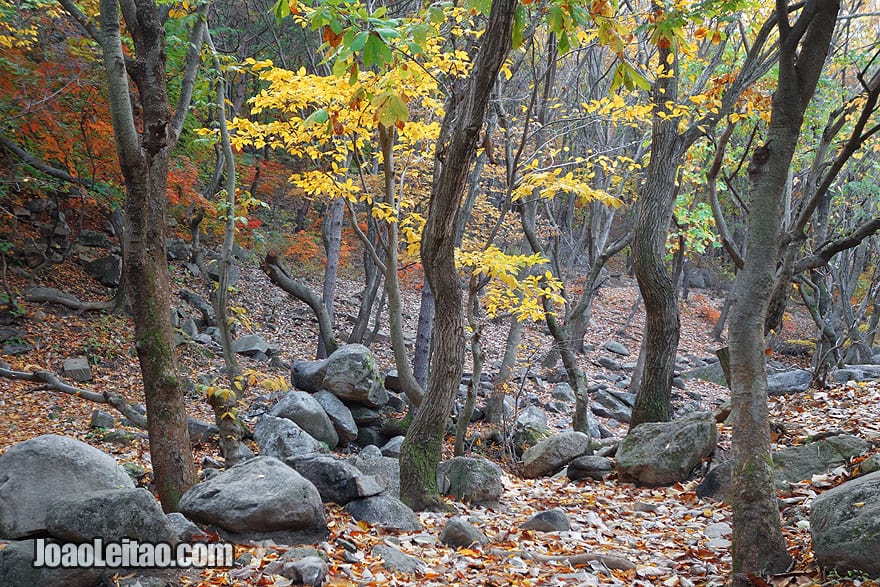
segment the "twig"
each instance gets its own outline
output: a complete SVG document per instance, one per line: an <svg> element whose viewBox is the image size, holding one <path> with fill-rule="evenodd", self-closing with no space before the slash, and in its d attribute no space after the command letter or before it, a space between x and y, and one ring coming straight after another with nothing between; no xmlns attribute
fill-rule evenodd
<svg viewBox="0 0 880 587"><path fill-rule="evenodd" d="M621 556L599 553L582 553L566 555L546 555L523 550L519 551L493 550L490 553L496 556L520 556L540 562L563 562L574 566L587 564L593 562L599 562L608 567L606 568L626 571L635 569L636 565L629 560Z"/></svg>

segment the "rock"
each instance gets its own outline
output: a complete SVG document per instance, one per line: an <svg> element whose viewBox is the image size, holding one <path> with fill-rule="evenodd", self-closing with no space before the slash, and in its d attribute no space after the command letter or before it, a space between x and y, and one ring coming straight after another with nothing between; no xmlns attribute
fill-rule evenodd
<svg viewBox="0 0 880 587"><path fill-rule="evenodd" d="M182 240L178 239L166 239L166 255L168 261L183 261L189 259L191 252L191 248L189 244Z"/></svg>
<svg viewBox="0 0 880 587"><path fill-rule="evenodd" d="M394 497L399 497L400 491L400 478L399 461L395 458L383 456L378 447L372 446L364 448L359 454L347 460L362 472L369 475L375 475L380 478L385 482L387 488L386 493Z"/></svg>
<svg viewBox="0 0 880 587"><path fill-rule="evenodd" d="M329 572L329 567L326 561L318 556L309 556L294 560L286 556L282 559L272 561L262 570L266 574L282 576L296 584L309 585L316 587L320 587L326 579Z"/></svg>
<svg viewBox="0 0 880 587"><path fill-rule="evenodd" d="M347 488L350 493L361 498L372 497L384 493L386 489L385 481L381 478L375 475L361 475L351 479L347 482Z"/></svg>
<svg viewBox="0 0 880 587"><path fill-rule="evenodd" d="M122 260L120 256L116 255L109 255L84 264L83 268L89 276L96 280L104 286L114 288L120 285L122 277Z"/></svg>
<svg viewBox="0 0 880 587"><path fill-rule="evenodd" d="M590 438L584 433L573 431L566 431L541 441L524 452L522 459L523 463L522 472L524 478L535 478L552 474L576 458L585 454L590 450Z"/></svg>
<svg viewBox="0 0 880 587"><path fill-rule="evenodd" d="M621 442L616 455L618 472L623 480L631 480L641 484L652 486L667 485L686 480L702 459L712 453L717 443L717 428L713 414L709 412L694 412L670 422L647 423L641 424L630 430Z"/></svg>
<svg viewBox="0 0 880 587"><path fill-rule="evenodd" d="M3 354L13 356L25 354L35 349L34 346L27 341L19 340L12 340L4 343L2 352Z"/></svg>
<svg viewBox="0 0 880 587"><path fill-rule="evenodd" d="M357 445L362 447L373 446L379 447L385 444L387 441L386 437L382 434L378 428L374 427L365 427L363 426L359 428L358 436L355 442Z"/></svg>
<svg viewBox="0 0 880 587"><path fill-rule="evenodd" d="M87 382L92 380L93 378L88 361L85 357L70 357L63 362L63 372L65 376L77 382Z"/></svg>
<svg viewBox="0 0 880 587"><path fill-rule="evenodd" d="M292 467L315 486L319 493L323 502L331 502L344 505L355 499L371 496L384 490L384 486L378 491L364 495L359 492L361 488L353 481L364 474L350 463L332 456L318 455L310 455L305 457L294 457L286 459L285 463Z"/></svg>
<svg viewBox="0 0 880 587"><path fill-rule="evenodd" d="M517 415L516 421L516 425L524 428L533 429L542 429L548 427L548 423L547 414L541 408L531 405L533 406L528 406Z"/></svg>
<svg viewBox="0 0 880 587"><path fill-rule="evenodd" d="M380 448L380 450L383 456L395 458L399 458L400 454L400 450L405 437L401 435L399 435L392 438Z"/></svg>
<svg viewBox="0 0 880 587"><path fill-rule="evenodd" d="M603 348L615 354L622 356L629 356L630 352L624 345L616 341L610 340L603 345Z"/></svg>
<svg viewBox="0 0 880 587"><path fill-rule="evenodd" d="M622 369L621 364L612 358L608 356L601 356L597 361L598 365L610 370L617 371Z"/></svg>
<svg viewBox="0 0 880 587"><path fill-rule="evenodd" d="M784 372L768 376L767 380L768 388L768 395L775 396L805 391L809 386L812 380L812 374L809 370L798 369Z"/></svg>
<svg viewBox="0 0 880 587"><path fill-rule="evenodd" d="M488 539L484 533L462 517L456 516L449 519L446 523L440 536L440 541L446 545L455 548L467 548L474 544L484 545L488 543Z"/></svg>
<svg viewBox="0 0 880 587"><path fill-rule="evenodd" d="M717 361L704 366L688 371L681 374L681 378L685 380L692 379L699 379L717 384L725 387L728 385L724 374L722 365Z"/></svg>
<svg viewBox="0 0 880 587"><path fill-rule="evenodd" d="M82 494L61 496L48 507L46 514L47 530L52 537L71 542L80 543L99 538L109 541L118 541L125 537L142 542L163 542L176 543L178 539L176 532L166 518L160 506L150 492L142 488L130 489L109 489Z"/></svg>
<svg viewBox="0 0 880 587"><path fill-rule="evenodd" d="M36 548L37 540L27 540L23 541L12 542L0 551L0 584L4 587L25 587L48 586L79 587L92 587L103 584L101 578L107 568L63 568L35 567L34 562L37 556Z"/></svg>
<svg viewBox="0 0 880 587"><path fill-rule="evenodd" d="M291 383L298 389L312 393L320 391L327 365L327 359L316 361L303 361L305 360L294 361L291 367Z"/></svg>
<svg viewBox="0 0 880 587"><path fill-rule="evenodd" d="M343 447L354 441L358 435L358 429L351 411L341 400L331 393L327 391L320 391L311 395L320 405L332 423L337 434L338 440L338 444Z"/></svg>
<svg viewBox="0 0 880 587"><path fill-rule="evenodd" d="M631 421L632 407L608 390L598 390L592 394L590 404L591 411L598 416L615 419L620 422L628 423Z"/></svg>
<svg viewBox="0 0 880 587"><path fill-rule="evenodd" d="M537 513L531 518L519 527L524 530L531 530L544 532L567 531L571 529L570 521L565 512L559 509L554 509Z"/></svg>
<svg viewBox="0 0 880 587"><path fill-rule="evenodd" d="M219 282L221 261L219 260L212 260L207 263L207 273L212 281ZM227 276L229 286L235 286L238 282L240 278L240 271L238 267L234 262L229 266L228 277Z"/></svg>
<svg viewBox="0 0 880 587"><path fill-rule="evenodd" d="M174 530L180 541L185 542L207 541L208 536L204 531L191 521L187 519L184 515L178 512L173 512L166 515L167 521Z"/></svg>
<svg viewBox="0 0 880 587"><path fill-rule="evenodd" d="M582 480L587 478L599 481L605 480L613 471L614 467L612 461L605 457L590 455L585 455L575 459L567 466L566 475L573 481Z"/></svg>
<svg viewBox="0 0 880 587"><path fill-rule="evenodd" d="M285 418L279 418L266 413L259 421L254 430L254 438L260 448L261 454L283 460L289 457L298 457L313 453L324 453L328 449L292 421Z"/></svg>
<svg viewBox="0 0 880 587"><path fill-rule="evenodd" d="M109 235L107 233L86 229L81 230L77 236L77 242L84 247L93 248L110 248L111 244Z"/></svg>
<svg viewBox="0 0 880 587"><path fill-rule="evenodd" d="M386 373L384 380L384 386L387 390L392 391L396 393L403 393L403 390L397 369L391 369Z"/></svg>
<svg viewBox="0 0 880 587"><path fill-rule="evenodd" d="M517 456L521 457L526 450L536 445L540 442L552 436L555 432L546 425L533 427L523 426L517 426L514 430L511 436L511 443Z"/></svg>
<svg viewBox="0 0 880 587"><path fill-rule="evenodd" d="M338 435L332 422L320 403L308 393L300 391L291 391L286 394L274 407L270 412L271 415L293 421L315 439L325 443L331 451L338 445Z"/></svg>
<svg viewBox="0 0 880 587"><path fill-rule="evenodd" d="M260 336L255 334L249 334L241 337L233 341L232 346L233 352L249 357L255 357L259 352L267 356L271 354L271 345Z"/></svg>
<svg viewBox="0 0 880 587"><path fill-rule="evenodd" d="M844 383L851 381L859 382L868 379L865 372L859 369L848 367L834 370L831 374L831 378L834 383Z"/></svg>
<svg viewBox="0 0 880 587"><path fill-rule="evenodd" d="M353 404L349 406L349 410L355 423L360 427L365 426L377 425L383 423L383 417L381 411L358 404Z"/></svg>
<svg viewBox="0 0 880 587"><path fill-rule="evenodd" d="M704 531L704 535L708 538L713 539L720 538L731 535L732 529L730 525L724 522L720 522L709 524Z"/></svg>
<svg viewBox="0 0 880 587"><path fill-rule="evenodd" d="M351 401L375 408L381 407L387 403L388 397L376 359L372 352L363 345L353 344L341 346L327 358L327 365L321 389L326 389L344 401Z"/></svg>
<svg viewBox="0 0 880 587"><path fill-rule="evenodd" d="M498 465L484 458L457 457L439 463L437 469L437 481L441 494L450 496L454 499L467 503L490 506L497 505L504 490L502 482L503 472Z"/></svg>
<svg viewBox="0 0 880 587"><path fill-rule="evenodd" d="M387 495L379 495L349 502L344 508L356 519L387 530L404 531L415 531L423 529L421 523L415 513L398 499Z"/></svg>
<svg viewBox="0 0 880 587"><path fill-rule="evenodd" d="M788 484L810 479L815 474L822 474L847 463L851 457L857 456L868 448L867 442L856 436L843 434L826 438L818 441L799 446L787 447L773 453L773 464L775 471L775 478L777 489L788 489Z"/></svg>
<svg viewBox="0 0 880 587"><path fill-rule="evenodd" d="M72 438L54 435L44 435L11 446L0 458L0 538L21 538L44 533L46 529L46 511L55 500L62 496L84 494L105 489L134 488L132 480L113 458L97 449Z"/></svg>
<svg viewBox="0 0 880 587"><path fill-rule="evenodd" d="M190 439L192 445L208 443L219 437L219 429L216 425L191 417L187 419L187 426Z"/></svg>
<svg viewBox="0 0 880 587"><path fill-rule="evenodd" d="M195 339L199 335L198 326L195 320L191 318L186 318L181 322L180 327L184 334L191 339Z"/></svg>
<svg viewBox="0 0 880 587"><path fill-rule="evenodd" d="M109 429L115 427L115 418L110 414L98 409L93 409L90 418L90 428L96 428Z"/></svg>
<svg viewBox="0 0 880 587"><path fill-rule="evenodd" d="M728 461L724 461L711 468L704 478L698 485L696 489L696 495L702 499L710 498L719 501L728 501L731 484L731 463Z"/></svg>
<svg viewBox="0 0 880 587"><path fill-rule="evenodd" d="M560 383L556 384L550 395L555 399L565 402L574 403L576 400L575 392L569 384L561 381Z"/></svg>
<svg viewBox="0 0 880 587"><path fill-rule="evenodd" d="M212 525L240 539L258 539L269 538L289 544L313 541L326 535L326 526L321 498L315 486L293 469L273 457L261 456L236 465L189 489L183 496L179 504L180 512L193 521Z"/></svg>
<svg viewBox="0 0 880 587"><path fill-rule="evenodd" d="M180 297L192 307L198 310L201 314L201 322L203 327L216 326L216 314L212 305L199 295L187 289L181 289L179 293Z"/></svg>
<svg viewBox="0 0 880 587"><path fill-rule="evenodd" d="M876 453L867 458L859 464L859 468L862 474L868 474L880 471L880 453Z"/></svg>
<svg viewBox="0 0 880 587"><path fill-rule="evenodd" d="M863 373L865 379L875 379L880 378L880 365L876 364L856 364L852 365L848 365L847 368Z"/></svg>
<svg viewBox="0 0 880 587"><path fill-rule="evenodd" d="M822 568L837 569L841 574L851 571L866 573L874 578L880 578L880 497L880 471L848 481L822 494L813 501L810 516L810 525L816 561Z"/></svg>
<svg viewBox="0 0 880 587"><path fill-rule="evenodd" d="M382 565L391 572L405 574L414 574L424 572L427 568L425 563L417 558L404 553L398 548L386 543L380 543L372 548L372 555L382 560Z"/></svg>

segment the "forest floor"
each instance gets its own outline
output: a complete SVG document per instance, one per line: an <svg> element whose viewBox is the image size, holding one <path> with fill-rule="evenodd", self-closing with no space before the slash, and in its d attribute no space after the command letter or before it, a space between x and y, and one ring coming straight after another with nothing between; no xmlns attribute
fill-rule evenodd
<svg viewBox="0 0 880 587"><path fill-rule="evenodd" d="M388 534L353 521L339 506L326 505L330 537L317 547L328 554L331 585L662 585L666 587L724 584L730 569L730 509L723 503L703 501L694 492L698 479L670 487L642 488L615 480L570 482L563 473L550 478L523 480L515 475L516 463L501 458L501 450L489 453L506 470L505 493L497 510L448 502L490 537L488 546L454 550L441 544L438 537L449 514L421 513L424 531ZM27 315L15 324L34 349L22 355L1 357L16 370L47 369L60 373L63 359L79 355L89 357L95 380L82 386L98 391L113 389L135 402L141 401L140 373L132 346L132 327L128 317L94 312L78 314L58 306L30 304ZM137 438L128 447L103 442L88 425L93 403L17 381L0 378L0 453L12 444L49 432L79 438L113 455L118 461L150 468L147 441ZM880 390L876 384L851 385L771 399L772 418L784 424L785 433L775 440L781 445L798 444L821 432L848 431L876 444L880 439ZM318 332L309 310L270 284L255 263L245 263L233 304L245 308L247 321L238 334L253 332L280 346L283 362L311 358ZM768 585L864 585L868 582L822 575L813 562L809 530L794 522L806 518L813 497L856 474L857 462L826 475L814 477L783 496L786 539L796 563L789 573L768 579ZM625 277L613 280L598 293L587 342L597 349L581 357L591 383L611 374L595 364L605 342L614 339L629 348L634 363L644 318L641 308L629 319L638 295L634 281ZM695 291L681 305L682 332L679 357L710 357L720 344L708 336L723 300L710 291ZM263 574L262 569L286 549L265 544L238 547L238 553L251 553L250 565L232 570L208 570L180 578L180 584L229 585L287 585L289 580ZM37 285L58 288L90 301L110 297L74 264L46 274ZM388 571L372 553L373 546L387 540L426 563L425 572L409 575ZM200 344L189 342L179 347L185 374L217 376L223 360ZM545 533L520 530L520 525L537 512L554 508L565 510L572 522L571 532ZM519 366L541 373L540 362L551 343L538 327L526 328ZM712 410L728 396L725 388L691 379L685 398ZM347 325L346 317L356 315L360 284L356 279L340 279L338 324ZM243 358L239 359L258 384L248 392L253 396L266 392L258 382L288 377L288 371ZM505 324L487 325L487 370L501 358L506 337ZM598 563L569 557L593 553L613 554L634 562L635 570L611 570ZM204 294L204 288L180 266L174 266L172 304L182 304L175 291L184 286ZM187 397L191 415L211 422L214 417L203 396L194 387ZM414 333L420 294L412 289L404 294L406 327ZM811 339L809 323L795 312L785 333L792 338ZM541 401L548 397L553 385L527 379L523 393ZM372 346L384 368L394 366L389 346L381 341ZM338 537L358 545L357 561L344 560ZM197 463L206 455L220 459L217 445L199 445ZM720 425L722 449L729 444L730 428ZM617 436L625 434L625 425L608 425ZM790 365L804 358L778 357ZM562 428L569 424L558 416L554 424Z"/></svg>

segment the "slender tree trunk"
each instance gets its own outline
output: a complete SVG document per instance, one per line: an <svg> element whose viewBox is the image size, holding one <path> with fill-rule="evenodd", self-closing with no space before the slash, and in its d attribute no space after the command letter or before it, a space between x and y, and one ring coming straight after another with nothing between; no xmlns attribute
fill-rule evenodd
<svg viewBox="0 0 880 587"><path fill-rule="evenodd" d="M345 205L343 198L337 198L330 205L329 213L325 216L322 228L322 240L325 248L326 262L322 298L331 322L334 322L334 308L336 284L340 258L341 242L341 236ZM319 359L325 358L328 354L323 338L320 337L315 357Z"/></svg>
<svg viewBox="0 0 880 587"><path fill-rule="evenodd" d="M436 468L440 459L446 421L462 375L465 346L462 316L462 293L454 261L454 247L461 200L480 129L484 120L491 90L499 70L509 51L516 4L515 0L494 0L480 49L464 88L465 92L458 104L454 95L448 102L444 125L451 131L440 135L446 143L438 145L435 165L442 165L433 182L429 212L422 240L421 251L426 277L435 296L436 308L434 327L433 364L427 391L402 444L400 459L401 479L401 499L415 510L443 508L436 482Z"/></svg>
<svg viewBox="0 0 880 587"><path fill-rule="evenodd" d="M737 587L753 585L752 577L787 570L791 561L782 534L771 464L766 372L764 368L764 325L778 279L776 267L780 251L781 233L780 210L786 190L791 162L797 143L805 111L812 98L825 61L839 7L837 0L807 0L795 24L788 23L788 2L779 0L776 5L780 43L778 84L773 96L768 136L765 144L754 151L748 170L751 196L747 248L744 267L737 280L730 324L732 454L732 474L731 505L733 513L732 558L732 584Z"/></svg>
<svg viewBox="0 0 880 587"><path fill-rule="evenodd" d="M516 315L511 315L508 333L506 340L504 353L500 367L493 382L493 389L492 394L487 403L486 414L487 422L495 424L502 421L504 413L504 401L513 367L517 359L523 328L523 322L517 319Z"/></svg>
<svg viewBox="0 0 880 587"><path fill-rule="evenodd" d="M421 298L413 360L413 375L422 389L426 389L429 374L431 341L432 341L432 328L435 311L434 297L427 280L424 280Z"/></svg>

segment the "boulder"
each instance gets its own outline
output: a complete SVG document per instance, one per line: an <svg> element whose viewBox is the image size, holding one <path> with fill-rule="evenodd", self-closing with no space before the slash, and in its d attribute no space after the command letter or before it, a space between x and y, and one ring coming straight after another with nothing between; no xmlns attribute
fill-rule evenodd
<svg viewBox="0 0 880 587"><path fill-rule="evenodd" d="M535 478L550 475L565 466L576 458L585 454L590 450L590 438L584 433L573 431L566 431L541 441L524 452L522 460L522 475L526 478Z"/></svg>
<svg viewBox="0 0 880 587"><path fill-rule="evenodd" d="M462 517L456 516L448 520L443 529L440 536L440 540L443 544L456 548L466 548L474 544L484 545L488 543L488 539L485 534L472 524Z"/></svg>
<svg viewBox="0 0 880 587"><path fill-rule="evenodd" d="M338 437L338 444L344 447L355 440L358 434L358 429L351 411L341 400L331 393L327 391L319 391L312 396L321 406L333 425Z"/></svg>
<svg viewBox="0 0 880 587"><path fill-rule="evenodd" d="M612 461L605 457L590 455L584 455L573 460L567 467L566 474L570 480L575 481L589 478L598 481L602 481L608 477L613 471L614 467Z"/></svg>
<svg viewBox="0 0 880 587"><path fill-rule="evenodd" d="M398 497L400 493L400 472L398 459L390 457L383 456L377 446L367 446L357 455L347 460L362 472L369 475L374 475L383 480L387 488L386 493L394 497Z"/></svg>
<svg viewBox="0 0 880 587"><path fill-rule="evenodd" d="M122 277L122 260L120 256L116 255L109 255L84 264L83 267L88 275L106 287L114 288L120 285Z"/></svg>
<svg viewBox="0 0 880 587"><path fill-rule="evenodd" d="M729 497L729 493L731 486L731 465L730 461L724 461L711 468L704 478L698 485L695 491L698 497L702 499L711 499L728 502Z"/></svg>
<svg viewBox="0 0 880 587"><path fill-rule="evenodd" d="M868 474L880 471L880 453L875 453L863 461L859 464L859 468L862 474Z"/></svg>
<svg viewBox="0 0 880 587"><path fill-rule="evenodd" d="M193 445L211 442L219 436L219 428L214 424L191 417L187 418L187 427L190 440Z"/></svg>
<svg viewBox="0 0 880 587"><path fill-rule="evenodd" d="M610 370L614 371L618 371L622 369L622 365L611 357L606 355L602 355L597 361L598 365Z"/></svg>
<svg viewBox="0 0 880 587"><path fill-rule="evenodd" d="M208 536L204 531L191 521L187 519L184 515L178 512L174 512L166 514L166 518L180 540L184 542L188 542L207 541Z"/></svg>
<svg viewBox="0 0 880 587"><path fill-rule="evenodd" d="M437 469L437 481L441 494L447 495L459 501L488 506L497 505L504 490L502 482L503 472L498 465L484 458L457 457L439 463Z"/></svg>
<svg viewBox="0 0 880 587"><path fill-rule="evenodd" d="M630 430L621 442L616 455L618 472L623 480L631 480L640 484L652 486L667 485L686 480L703 458L711 454L716 446L718 433L714 415L710 412L693 412L683 417L669 422L646 423L641 424Z"/></svg>
<svg viewBox="0 0 880 587"><path fill-rule="evenodd" d="M728 386L721 362L716 362L682 373L681 378L685 380L692 379L699 379L711 382L721 386Z"/></svg>
<svg viewBox="0 0 880 587"><path fill-rule="evenodd" d="M329 572L329 567L326 561L317 555L300 558L292 558L287 556L271 562L263 569L263 573L270 575L279 575L288 579L294 584L320 587L326 579Z"/></svg>
<svg viewBox="0 0 880 587"><path fill-rule="evenodd" d="M610 340L603 345L603 348L615 354L622 356L629 356L630 352L624 345L614 340Z"/></svg>
<svg viewBox="0 0 880 587"><path fill-rule="evenodd" d="M392 572L407 575L422 573L427 569L427 565L419 559L413 556L406 554L396 547L386 543L380 543L372 548L372 555L380 559L384 567Z"/></svg>
<svg viewBox="0 0 880 587"><path fill-rule="evenodd" d="M616 395L607 390L600 389L596 391L591 395L590 402L591 411L595 414L602 417L611 418L620 422L629 423L631 419L632 407L622 400Z"/></svg>
<svg viewBox="0 0 880 587"><path fill-rule="evenodd" d="M812 374L809 370L799 369L797 370L787 371L768 376L767 380L768 388L768 393L771 397L791 393L803 392L808 388L812 380Z"/></svg>
<svg viewBox="0 0 880 587"><path fill-rule="evenodd" d="M0 538L20 538L44 533L46 529L46 511L55 500L62 496L84 494L105 489L134 488L133 481L112 457L91 446L71 438L54 435L44 435L13 445L0 458Z"/></svg>
<svg viewBox="0 0 880 587"><path fill-rule="evenodd" d="M363 521L386 530L401 531L415 531L423 529L421 523L415 513L398 499L387 495L378 495L349 502L345 507L346 511L356 520Z"/></svg>
<svg viewBox="0 0 880 587"><path fill-rule="evenodd" d="M298 389L311 393L318 392L321 388L327 365L327 359L315 361L298 360L293 363L291 369L291 383Z"/></svg>
<svg viewBox="0 0 880 587"><path fill-rule="evenodd" d="M531 518L519 527L524 530L531 530L544 532L567 531L571 529L570 521L565 512L559 509L554 509L537 513Z"/></svg>
<svg viewBox="0 0 880 587"><path fill-rule="evenodd" d="M291 420L315 439L325 443L331 451L337 446L339 438L333 423L320 403L308 393L300 391L291 391L286 394L274 407L270 412L270 415Z"/></svg>
<svg viewBox="0 0 880 587"><path fill-rule="evenodd" d="M860 438L852 435L842 434L826 438L803 445L787 447L773 453L773 461L777 489L787 489L789 484L811 479L814 474L824 474L839 466L846 464L850 458L859 455L868 448L868 443Z"/></svg>
<svg viewBox="0 0 880 587"><path fill-rule="evenodd" d="M9 543L6 547L0 550L0 584L4 587L26 587L49 586L78 587L93 587L104 584L101 577L109 569L103 568L63 568L35 567L34 563L37 558L37 540L23 540Z"/></svg>
<svg viewBox="0 0 880 587"><path fill-rule="evenodd" d="M321 497L314 485L293 469L273 457L261 456L236 465L189 489L183 496L179 504L180 512L190 519L200 523L209 524L227 533L227 539L270 539L289 544L313 541L323 537L327 531Z"/></svg>
<svg viewBox="0 0 880 587"><path fill-rule="evenodd" d="M516 425L524 428L535 429L542 429L548 427L548 423L547 414L541 408L531 405L533 406L528 406L517 415L516 421Z"/></svg>
<svg viewBox="0 0 880 587"><path fill-rule="evenodd" d="M279 418L266 413L259 421L254 430L254 438L260 448L261 454L283 460L289 457L296 457L314 453L323 453L327 451L324 445L310 435L292 421L285 418Z"/></svg>
<svg viewBox="0 0 880 587"><path fill-rule="evenodd" d="M212 260L207 263L207 273L211 280L218 282L220 275L220 260ZM238 283L240 276L240 271L237 265L233 263L230 266L227 277L229 286L234 286Z"/></svg>
<svg viewBox="0 0 880 587"><path fill-rule="evenodd" d="M367 406L376 408L385 405L388 400L388 394L384 386L383 378L374 355L367 347L359 344L342 345L327 358L327 364L321 387L331 392L342 400L360 403Z"/></svg>
<svg viewBox="0 0 880 587"><path fill-rule="evenodd" d="M381 447L380 450L383 456L395 458L399 458L401 447L405 437L401 435L399 435L392 438Z"/></svg>
<svg viewBox="0 0 880 587"><path fill-rule="evenodd" d="M277 349L260 336L255 334L250 334L238 338L232 342L232 348L233 352L249 357L255 357L260 353L266 356L276 353Z"/></svg>
<svg viewBox="0 0 880 587"><path fill-rule="evenodd" d="M550 396L557 400L569 403L574 403L576 400L575 392L569 384L564 382L560 382L555 385Z"/></svg>
<svg viewBox="0 0 880 587"><path fill-rule="evenodd" d="M93 379L88 359L84 357L70 357L63 362L62 369L65 376L77 382L87 382Z"/></svg>
<svg viewBox="0 0 880 587"><path fill-rule="evenodd" d="M177 533L168 521L159 504L150 492L142 488L130 489L111 489L82 494L61 496L48 507L46 514L47 530L51 536L70 542L80 543L99 538L109 541L117 541L126 538L143 542L165 542L176 543L178 539Z"/></svg>
<svg viewBox="0 0 880 587"><path fill-rule="evenodd" d="M355 499L371 496L380 493L385 489L384 484L375 483L377 490L366 494L361 493L367 486L362 483L357 483L357 479L365 475L349 462L327 455L310 455L305 457L295 457L287 459L285 463L292 467L316 487L323 502L331 502L344 505Z"/></svg>
<svg viewBox="0 0 880 587"><path fill-rule="evenodd" d="M841 574L850 571L863 572L874 578L880 578L880 485L880 471L848 481L822 494L813 501L810 516L810 525L816 561L822 568L837 569Z"/></svg>
<svg viewBox="0 0 880 587"><path fill-rule="evenodd" d="M115 418L110 414L98 409L93 409L90 418L90 427L95 428L112 429L115 425Z"/></svg>

